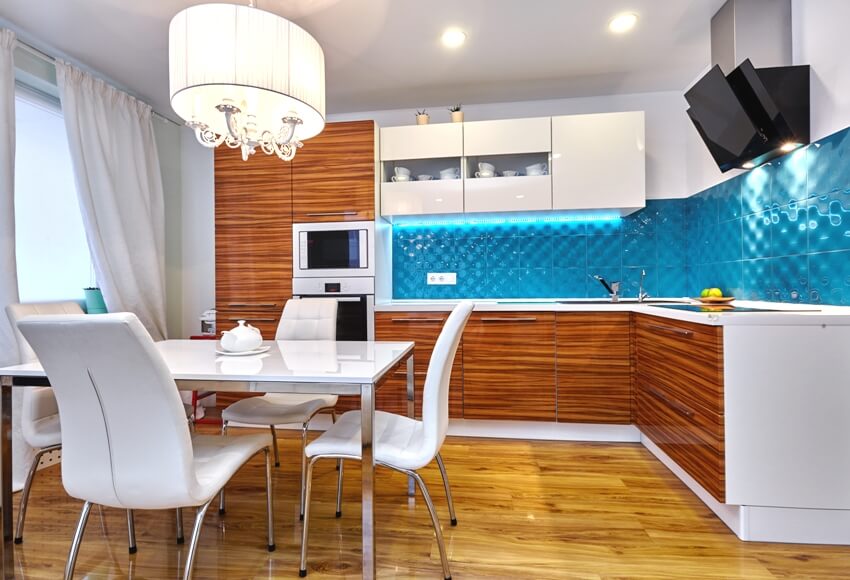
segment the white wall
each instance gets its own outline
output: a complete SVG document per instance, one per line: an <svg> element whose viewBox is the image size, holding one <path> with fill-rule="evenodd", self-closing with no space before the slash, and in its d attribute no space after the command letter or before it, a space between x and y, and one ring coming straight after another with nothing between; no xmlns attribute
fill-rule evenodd
<svg viewBox="0 0 850 580"><path fill-rule="evenodd" d="M182 291L183 277L181 271L182 253L181 213L182 185L181 181L182 167L180 144L180 126L155 116L153 120L153 125L163 184L165 217L166 319L168 338L176 338L181 336L181 327Z"/></svg>
<svg viewBox="0 0 850 580"><path fill-rule="evenodd" d="M180 144L182 167L181 233L182 237L181 268L182 276L181 323L181 338L201 332L199 318L204 310L215 307L215 263L214 218L214 171L213 152L199 144L191 130L184 128L180 130Z"/></svg>
<svg viewBox="0 0 850 580"><path fill-rule="evenodd" d="M686 106L682 93L677 91L549 100L483 104L464 104L465 120L469 121L623 111L642 110L646 112L646 148L647 156L646 177L647 199L681 197L687 195L685 172L685 137L683 129L687 120L684 113ZM392 126L414 124L415 110L397 109L329 115L328 121L337 121L363 119L373 119L381 126ZM449 122L449 114L445 106L428 107L432 123Z"/></svg>
<svg viewBox="0 0 850 580"><path fill-rule="evenodd" d="M847 28L850 21L850 0L793 0L792 7L793 64L808 64L812 66L811 93L811 140L815 141L850 125L850 60L846 46Z"/></svg>

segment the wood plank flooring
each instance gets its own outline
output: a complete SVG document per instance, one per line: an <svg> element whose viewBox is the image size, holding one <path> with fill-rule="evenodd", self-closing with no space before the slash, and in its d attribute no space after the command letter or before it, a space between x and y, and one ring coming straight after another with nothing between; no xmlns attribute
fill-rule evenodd
<svg viewBox="0 0 850 580"><path fill-rule="evenodd" d="M449 438L442 450L454 493L459 525L451 528L437 465L422 470L444 526L454 579L615 579L850 578L850 548L841 547L755 543L742 543L682 484L640 445ZM281 432L282 466L275 471L277 552L266 552L264 484L261 458L250 463L228 487L228 511L223 517L211 508L201 536L195 578L297 578L301 527L298 521L299 447L295 432ZM93 510L77 564L76 578L180 578L187 547L175 545L174 512L136 512L137 555L127 555L125 512L104 508ZM407 498L405 477L379 469L377 480L378 573L381 578L440 578L439 554L424 502ZM307 578L358 578L360 574L359 468L347 463L343 518L335 519L335 470L332 461L317 465ZM34 579L60 577L81 503L65 495L57 467L40 471L32 493L23 544L16 547L17 575ZM192 515L187 509L185 524L188 539Z"/></svg>

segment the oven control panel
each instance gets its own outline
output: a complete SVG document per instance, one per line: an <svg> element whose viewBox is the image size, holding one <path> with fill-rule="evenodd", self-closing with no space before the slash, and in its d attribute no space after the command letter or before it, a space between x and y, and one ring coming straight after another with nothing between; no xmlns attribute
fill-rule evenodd
<svg viewBox="0 0 850 580"><path fill-rule="evenodd" d="M359 278L353 277L351 278L293 278L293 282L292 291L294 295L321 295L325 294L330 295L338 294L347 295L369 295L374 294L374 278L368 277Z"/></svg>

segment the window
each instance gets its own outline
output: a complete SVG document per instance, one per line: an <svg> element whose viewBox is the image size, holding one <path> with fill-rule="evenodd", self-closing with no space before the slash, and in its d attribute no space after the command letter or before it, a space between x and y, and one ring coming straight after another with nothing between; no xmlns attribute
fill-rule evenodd
<svg viewBox="0 0 850 580"><path fill-rule="evenodd" d="M75 188L74 177L63 118L58 102L33 91L19 88L16 94L15 212L17 272L20 298L21 302L73 299L82 299L84 288L95 282L80 209Z"/></svg>

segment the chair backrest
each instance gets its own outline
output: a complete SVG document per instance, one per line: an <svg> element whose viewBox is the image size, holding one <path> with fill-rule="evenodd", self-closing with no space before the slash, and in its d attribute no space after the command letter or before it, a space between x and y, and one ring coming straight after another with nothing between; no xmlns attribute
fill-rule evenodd
<svg viewBox="0 0 850 580"><path fill-rule="evenodd" d="M430 360L424 385L422 409L423 441L420 450L430 461L439 450L446 436L449 419L449 387L455 355L465 327L473 309L474 304L470 301L462 301L455 307L446 321L436 342Z"/></svg>
<svg viewBox="0 0 850 580"><path fill-rule="evenodd" d="M55 302L28 303L10 304L6 306L6 312L11 325L14 330L19 352L19 363L24 364L37 360L36 354L21 333L17 326L17 322L28 315L39 315L83 314L83 310L77 302L69 301Z"/></svg>
<svg viewBox="0 0 850 580"><path fill-rule="evenodd" d="M336 340L336 332L338 301L332 298L304 298L288 300L285 305L275 338L277 340Z"/></svg>
<svg viewBox="0 0 850 580"><path fill-rule="evenodd" d="M83 314L83 310L77 302L71 301L28 303L10 304L6 306L6 312L11 325L14 331L19 353L19 362L23 364L36 361L36 354L17 327L17 322L26 316L39 315ZM21 430L24 439L29 445L37 446L38 435L36 425L36 421L52 416L57 413L56 402L49 387L38 388L32 387L23 389L20 420Z"/></svg>
<svg viewBox="0 0 850 580"><path fill-rule="evenodd" d="M62 475L66 491L73 497L109 506L136 509L160 509L200 503L198 485L194 470L192 444L181 400L169 370L150 336L134 314L127 313L94 315L31 316L19 321L18 327L38 356L54 389L60 412L63 444Z"/></svg>

